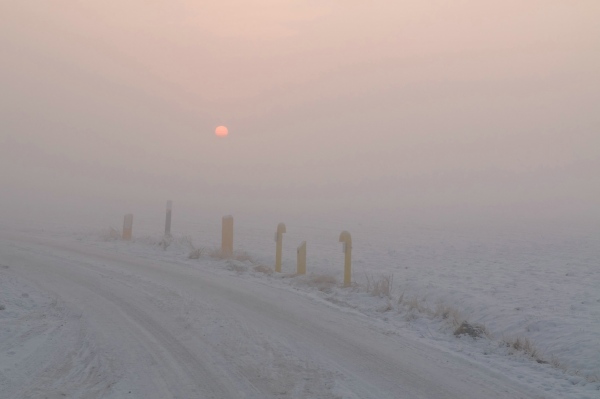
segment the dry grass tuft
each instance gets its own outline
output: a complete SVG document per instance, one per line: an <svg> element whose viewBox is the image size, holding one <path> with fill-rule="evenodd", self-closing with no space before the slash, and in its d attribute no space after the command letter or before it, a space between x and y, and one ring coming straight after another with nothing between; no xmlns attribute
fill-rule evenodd
<svg viewBox="0 0 600 399"><path fill-rule="evenodd" d="M258 265L257 265L252 269L256 272L262 273L265 274L270 275L274 273L274 270L271 268L267 266L260 264Z"/></svg>
<svg viewBox="0 0 600 399"><path fill-rule="evenodd" d="M188 246L192 249L195 249L195 247L193 243L192 238L190 235L182 235L182 236L177 239L177 240L179 243L184 244Z"/></svg>
<svg viewBox="0 0 600 399"><path fill-rule="evenodd" d="M235 252L234 255L234 259L241 262L249 262L254 263L254 261L252 257L246 252L242 252L244 251L240 252Z"/></svg>
<svg viewBox="0 0 600 399"><path fill-rule="evenodd" d="M538 363L545 364L549 363L555 367L566 371L566 370L555 357L552 357L551 361L549 362L543 359L539 351L528 338L518 337L514 339L503 339L504 344L510 348L515 351L524 353L526 354L538 362Z"/></svg>
<svg viewBox="0 0 600 399"><path fill-rule="evenodd" d="M426 306L422 305L420 300L416 296L411 298L405 298L404 292L398 297L397 304L398 308L404 306L408 311L411 315L411 320L417 317L416 313L420 313L431 314L431 313Z"/></svg>
<svg viewBox="0 0 600 399"><path fill-rule="evenodd" d="M166 250L173 242L173 237L170 235L164 235L157 244L164 250Z"/></svg>
<svg viewBox="0 0 600 399"><path fill-rule="evenodd" d="M220 249L215 248L209 251L208 254L210 257L218 259L229 259L238 261L243 262L249 262L254 263L252 257L247 253L242 251L240 252L234 251L233 255L225 253Z"/></svg>
<svg viewBox="0 0 600 399"><path fill-rule="evenodd" d="M206 248L198 248L194 245L190 236L184 236L183 238L182 236L182 241L187 244L190 248L190 253L189 251L188 258L191 259L198 259L206 254L207 252Z"/></svg>
<svg viewBox="0 0 600 399"><path fill-rule="evenodd" d="M404 300L404 292L402 292L402 294L398 297L397 304L399 306L401 306L403 304Z"/></svg>
<svg viewBox="0 0 600 399"><path fill-rule="evenodd" d="M471 324L465 321L463 321L458 328L454 331L454 335L458 337L458 336L467 335L475 339L480 338L486 335L485 328L484 326Z"/></svg>
<svg viewBox="0 0 600 399"><path fill-rule="evenodd" d="M554 367L558 369L562 369L566 371L566 369L564 365L560 362L558 358L553 355L551 357L550 364Z"/></svg>
<svg viewBox="0 0 600 399"><path fill-rule="evenodd" d="M377 311L383 313L393 310L393 307L391 302L389 298L387 299L387 303L383 306L381 308L377 309Z"/></svg>
<svg viewBox="0 0 600 399"><path fill-rule="evenodd" d="M109 229L103 230L100 234L100 238L104 241L112 241L121 240L122 236L120 232L112 227L107 228Z"/></svg>
<svg viewBox="0 0 600 399"><path fill-rule="evenodd" d="M502 344L517 352L524 353L540 364L548 364L554 368L559 370L568 375L584 377L588 383L600 383L600 375L590 375L582 376L581 370L575 369L576 370L571 369L559 359L556 356L552 355L549 360L544 359L541 353L528 338L522 338L518 337L514 339L503 339Z"/></svg>
<svg viewBox="0 0 600 399"><path fill-rule="evenodd" d="M209 250L208 254L210 257L218 259L228 259L232 258L232 255L224 253L221 249L216 248Z"/></svg>
<svg viewBox="0 0 600 399"><path fill-rule="evenodd" d="M421 304L421 303L417 297L414 297L404 302L407 306L409 311L416 311L420 313L428 314L429 313L427 308Z"/></svg>
<svg viewBox="0 0 600 399"><path fill-rule="evenodd" d="M397 302L398 308L402 307L408 311L405 318L408 322L414 320L421 314L436 318L440 318L453 327L455 336L468 335L474 338L479 338L483 337L492 338L492 336L484 325L479 325L468 323L457 309L451 306L439 303L433 311L424 298L421 300L416 296L406 299L404 292L398 298Z"/></svg>
<svg viewBox="0 0 600 399"><path fill-rule="evenodd" d="M404 316L405 321L409 322L417 319L418 317L418 312L414 311L410 311L406 313L405 318Z"/></svg>
<svg viewBox="0 0 600 399"><path fill-rule="evenodd" d="M206 253L204 252L206 252L204 248L196 248L192 246L192 249L188 255L188 258L191 259L198 259Z"/></svg>
<svg viewBox="0 0 600 399"><path fill-rule="evenodd" d="M246 272L248 270L248 266L245 265L241 262L233 260L229 260L227 266L228 270L234 271L239 274Z"/></svg>
<svg viewBox="0 0 600 399"><path fill-rule="evenodd" d="M330 275L320 274L311 274L309 278L309 285L316 287L321 291L328 291L332 289L337 283L336 277Z"/></svg>
<svg viewBox="0 0 600 399"><path fill-rule="evenodd" d="M550 360L549 363L554 368L562 370L565 373L567 373L568 369L568 367L559 360L556 356L552 355Z"/></svg>
<svg viewBox="0 0 600 399"><path fill-rule="evenodd" d="M335 277L330 275L318 274L311 274L310 279L311 283L316 284L335 284L337 281Z"/></svg>
<svg viewBox="0 0 600 399"><path fill-rule="evenodd" d="M366 279L367 281L365 289L370 295L382 298L385 297L389 299L392 297L394 288L393 283L394 278L393 273L389 275L380 276L379 280L375 280L372 276L366 275Z"/></svg>
<svg viewBox="0 0 600 399"><path fill-rule="evenodd" d="M600 374L596 374L598 375L590 375L586 377L587 382L590 383L600 383ZM597 389L600 390L600 387Z"/></svg>
<svg viewBox="0 0 600 399"><path fill-rule="evenodd" d="M415 320L419 317L419 314L429 314L428 309L422 305L417 297L413 297L406 300L403 292L398 299L397 303L399 308L403 306L408 310L405 316L405 320L409 322ZM400 311L400 309L397 310Z"/></svg>
<svg viewBox="0 0 600 399"><path fill-rule="evenodd" d="M450 322L455 327L459 327L464 321L464 319L460 313L457 309L451 306L439 303L436 307L435 311L433 313L433 317L441 318Z"/></svg>

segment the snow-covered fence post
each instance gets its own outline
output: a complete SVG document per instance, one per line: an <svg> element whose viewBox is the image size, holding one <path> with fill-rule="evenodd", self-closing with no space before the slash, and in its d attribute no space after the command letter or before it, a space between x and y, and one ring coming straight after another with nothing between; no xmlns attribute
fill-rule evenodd
<svg viewBox="0 0 600 399"><path fill-rule="evenodd" d="M286 233L286 227L284 223L278 223L277 230L275 234L276 250L275 272L281 272L282 268L282 241L283 233Z"/></svg>
<svg viewBox="0 0 600 399"><path fill-rule="evenodd" d="M165 236L170 236L171 234L171 228L172 208L172 202L173 201L169 200L167 202L166 209L165 230Z"/></svg>
<svg viewBox="0 0 600 399"><path fill-rule="evenodd" d="M224 256L229 257L233 255L233 217L229 215L222 218L222 242L221 251Z"/></svg>
<svg viewBox="0 0 600 399"><path fill-rule="evenodd" d="M133 218L133 214L128 214L124 216L124 222L123 226L122 239L128 241L132 239L132 232Z"/></svg>
<svg viewBox="0 0 600 399"><path fill-rule="evenodd" d="M350 233L344 230L340 235L339 242L343 242L343 251L345 254L344 277L344 287L349 287L351 284L351 259L352 241Z"/></svg>
<svg viewBox="0 0 600 399"><path fill-rule="evenodd" d="M306 241L303 241L299 247L297 249L297 272L295 272L299 275L303 275L306 274Z"/></svg>

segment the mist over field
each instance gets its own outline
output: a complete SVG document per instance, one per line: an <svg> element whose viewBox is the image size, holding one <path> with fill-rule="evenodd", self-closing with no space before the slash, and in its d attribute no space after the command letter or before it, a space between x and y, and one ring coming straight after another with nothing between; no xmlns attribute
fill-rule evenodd
<svg viewBox="0 0 600 399"><path fill-rule="evenodd" d="M600 388L600 0L376 0L286 0L150 1L21 0L0 2L0 398L164 399L169 398L315 399L480 398L594 399Z"/></svg>
<svg viewBox="0 0 600 399"><path fill-rule="evenodd" d="M241 1L205 2L43 2L27 0L0 4L0 87L0 215L4 218L64 218L76 223L131 212L153 212L171 198L188 219L200 215L217 218L230 213L278 219L335 218L369 221L413 220L429 223L543 223L593 225L600 221L600 130L600 26L598 1L522 1L410 2L381 1L374 4L336 1L314 2ZM227 125L230 133L225 139L213 135L216 125Z"/></svg>

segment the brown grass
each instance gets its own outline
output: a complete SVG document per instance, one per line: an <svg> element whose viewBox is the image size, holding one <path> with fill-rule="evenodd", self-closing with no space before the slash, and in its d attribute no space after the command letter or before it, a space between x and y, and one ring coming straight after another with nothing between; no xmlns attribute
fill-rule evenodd
<svg viewBox="0 0 600 399"><path fill-rule="evenodd" d="M447 320L455 327L460 326L464 321L464 319L459 311L455 308L441 303L437 305L435 310L432 315L435 317L440 318Z"/></svg>
<svg viewBox="0 0 600 399"><path fill-rule="evenodd" d="M366 284L365 288L366 292L373 296L391 299L394 290L393 283L394 278L393 274L381 276L378 280L375 280L373 276L366 275Z"/></svg>
<svg viewBox="0 0 600 399"><path fill-rule="evenodd" d="M192 247L192 249L188 255L188 258L191 259L198 259L202 256L203 256L205 252L206 252L204 248L196 248Z"/></svg>
<svg viewBox="0 0 600 399"><path fill-rule="evenodd" d="M471 324L465 321L463 321L458 328L454 331L454 335L458 337L458 336L467 335L475 339L477 338L481 338L487 335L485 327L481 325Z"/></svg>
<svg viewBox="0 0 600 399"><path fill-rule="evenodd" d="M529 356L535 360L539 363L545 364L549 363L558 368L562 368L559 361L553 357L551 361L549 362L543 359L539 351L527 337L519 337L512 339L503 339L504 344L510 348L515 351L524 353Z"/></svg>

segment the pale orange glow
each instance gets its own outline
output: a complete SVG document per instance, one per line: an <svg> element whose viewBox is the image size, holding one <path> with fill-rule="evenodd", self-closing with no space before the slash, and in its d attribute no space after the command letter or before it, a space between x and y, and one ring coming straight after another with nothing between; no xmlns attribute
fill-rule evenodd
<svg viewBox="0 0 600 399"><path fill-rule="evenodd" d="M228 130L226 126L218 126L215 130L215 135L220 137L224 137L228 135Z"/></svg>
<svg viewBox="0 0 600 399"><path fill-rule="evenodd" d="M594 106L600 92L600 1L444 0L319 1L273 0L72 1L0 0L0 54L4 54L0 76L0 221L18 211L26 221L40 216L87 215L89 205L115 215L133 212L141 223L153 210L152 201L171 198L189 209L202 204L204 218L227 213L264 220L266 228L292 214L320 222L325 215L333 230L358 232L354 225L373 216L392 222L394 214L410 218L412 222L436 225L438 216L450 224L503 222L513 215L520 224L530 220L568 221L572 217L600 225L600 187L595 170L600 170L600 117Z"/></svg>

